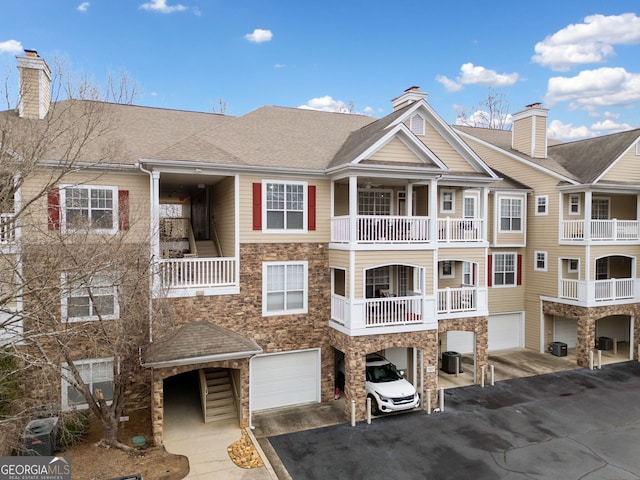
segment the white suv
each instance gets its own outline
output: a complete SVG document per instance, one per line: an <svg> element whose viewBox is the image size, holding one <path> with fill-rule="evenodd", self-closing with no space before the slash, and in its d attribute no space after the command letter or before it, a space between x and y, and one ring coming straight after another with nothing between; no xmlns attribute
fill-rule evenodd
<svg viewBox="0 0 640 480"><path fill-rule="evenodd" d="M419 403L419 396L412 384L406 380L393 364L383 357L377 354L369 354L366 359L366 387L367 397L371 397L372 413L375 415L391 412L413 409L417 407Z"/></svg>

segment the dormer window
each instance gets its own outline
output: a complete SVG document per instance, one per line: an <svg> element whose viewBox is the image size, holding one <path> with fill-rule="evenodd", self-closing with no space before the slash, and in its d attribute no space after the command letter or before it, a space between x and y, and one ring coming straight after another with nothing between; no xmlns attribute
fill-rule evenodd
<svg viewBox="0 0 640 480"><path fill-rule="evenodd" d="M419 113L410 118L410 131L416 135L423 136L425 135L425 120Z"/></svg>

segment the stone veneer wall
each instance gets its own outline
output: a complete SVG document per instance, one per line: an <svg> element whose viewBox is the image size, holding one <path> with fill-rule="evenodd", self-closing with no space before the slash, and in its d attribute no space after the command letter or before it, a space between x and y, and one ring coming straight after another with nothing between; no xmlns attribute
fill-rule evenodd
<svg viewBox="0 0 640 480"><path fill-rule="evenodd" d="M330 274L327 245L320 243L296 244L243 244L240 248L240 293L236 295L204 296L165 299L164 315L154 321L154 336L158 340L190 322L205 320L246 336L255 340L265 353L272 353L315 348L321 348L321 401L333 400L334 388L334 356L326 334L330 313ZM264 262L299 261L308 261L308 314L262 316L262 271ZM154 439L160 442L162 437L162 380L172 375L199 368L203 365L192 365L173 370L154 372L153 405ZM249 374L248 365L242 368L241 411L241 424L247 425L249 417Z"/></svg>
<svg viewBox="0 0 640 480"><path fill-rule="evenodd" d="M475 355L476 353L475 365L476 369L475 374L476 379L481 378L481 368L488 365L488 317L470 317L468 318L462 318L443 320L439 321L438 331L440 336L449 331L465 331L475 333Z"/></svg>
<svg viewBox="0 0 640 480"><path fill-rule="evenodd" d="M611 305L599 307L585 307L545 301L542 301L542 310L544 315L572 318L577 319L577 339L576 348L577 364L582 367L589 367L589 352L595 349L596 321L603 318L614 315L626 315L640 320L640 304L636 303L620 305ZM634 338L636 342L640 342L640 321L634 321ZM633 358L637 358L637 352L633 345L629 346L634 351Z"/></svg>
<svg viewBox="0 0 640 480"><path fill-rule="evenodd" d="M329 336L331 345L336 349L344 353L345 373L345 418L351 419L351 401L355 399L356 411L356 420L360 421L365 420L367 415L366 406L366 354L372 353L391 348L416 348L424 354L424 367L423 382L425 395L430 388L432 405L435 405L437 391L437 332L433 330L388 334L381 334L351 337L329 327ZM433 366L433 372L427 372L427 366ZM423 402L423 408L426 408L426 402ZM421 370L418 364L418 375Z"/></svg>

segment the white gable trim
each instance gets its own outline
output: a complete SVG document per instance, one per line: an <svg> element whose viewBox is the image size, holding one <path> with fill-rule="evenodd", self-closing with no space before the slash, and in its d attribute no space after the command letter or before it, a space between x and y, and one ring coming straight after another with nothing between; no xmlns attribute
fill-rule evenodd
<svg viewBox="0 0 640 480"><path fill-rule="evenodd" d="M500 179L483 160L464 142L461 139L457 132L446 123L428 103L425 99L417 102L402 115L395 120L388 128L390 128L400 123L404 124L406 120L411 118L418 110L422 111L423 117L451 146L454 150L462 156L462 158L477 169L497 180Z"/></svg>
<svg viewBox="0 0 640 480"><path fill-rule="evenodd" d="M403 142L414 154L423 161L429 160L434 163L437 168L448 171L448 168L439 158L411 133L404 123L400 123L390 130L371 146L364 151L349 163L356 164L367 159L380 150L392 140L396 138Z"/></svg>
<svg viewBox="0 0 640 480"><path fill-rule="evenodd" d="M602 180L603 178L622 158L632 150L635 149L637 153L637 146L640 140L636 139L635 141L630 144L628 148L613 161L593 182L595 184Z"/></svg>
<svg viewBox="0 0 640 480"><path fill-rule="evenodd" d="M508 157L520 163L524 164L544 173L561 181L565 181L573 185L580 185L580 183L570 178L522 158L492 144L478 138L465 132L460 131L459 135L464 138L467 138L484 146L494 151L499 152Z"/></svg>

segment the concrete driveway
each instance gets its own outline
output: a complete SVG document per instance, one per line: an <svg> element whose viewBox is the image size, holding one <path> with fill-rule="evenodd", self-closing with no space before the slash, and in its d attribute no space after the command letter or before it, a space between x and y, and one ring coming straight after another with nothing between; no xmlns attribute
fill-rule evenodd
<svg viewBox="0 0 640 480"><path fill-rule="evenodd" d="M498 382L492 387L470 386L445 390L445 412L430 415L418 412L375 419L371 425L361 423L352 428L349 423L268 437L268 441L292 479L389 479L412 478L482 480L494 479L523 480L556 478L589 480L604 479L639 479L640 457L637 450L640 443L640 367L636 361L605 365L601 370L579 369Z"/></svg>

